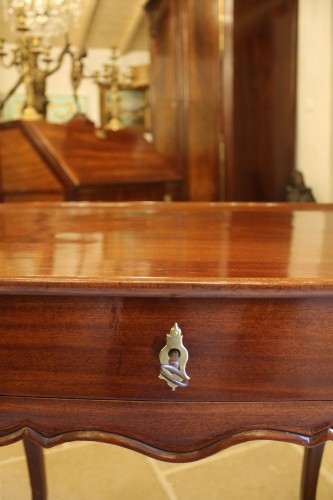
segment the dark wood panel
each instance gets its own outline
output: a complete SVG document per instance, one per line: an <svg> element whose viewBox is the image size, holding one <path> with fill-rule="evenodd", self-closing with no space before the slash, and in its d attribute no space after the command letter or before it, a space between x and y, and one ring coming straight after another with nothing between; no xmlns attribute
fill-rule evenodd
<svg viewBox="0 0 333 500"><path fill-rule="evenodd" d="M151 87L150 92L152 115L152 123L155 146L160 155L175 166L180 174L186 178L184 142L185 138L184 131L185 123L183 113L184 100L183 93L183 85L184 71L181 58L181 27L178 14L179 8L179 3L161 0L146 7L149 13L151 42L150 46L151 52Z"/></svg>
<svg viewBox="0 0 333 500"><path fill-rule="evenodd" d="M294 166L295 142L296 74L297 18L297 0L253 0L246 2L239 0L226 0L226 36L224 82L226 150L226 199L242 201L283 201L285 197L285 190Z"/></svg>
<svg viewBox="0 0 333 500"><path fill-rule="evenodd" d="M83 187L76 191L74 191L72 196L78 201L132 201L141 201L145 200L154 201L175 201L180 199L181 195L179 182L176 181L144 182L121 184L116 183L112 186L90 187Z"/></svg>
<svg viewBox="0 0 333 500"><path fill-rule="evenodd" d="M152 0L146 6L150 19L152 66L152 82L151 87L153 118L153 130L157 149L166 158L177 166L185 180L184 197L192 201L203 200L212 201L220 199L220 177L218 151L218 123L219 119L218 100L219 71L218 24L218 0Z"/></svg>
<svg viewBox="0 0 333 500"><path fill-rule="evenodd" d="M189 100L186 117L188 132L188 184L189 198L193 201L212 201L221 199L221 173L219 169L219 88L220 79L219 68L219 0L186 0L186 12L183 16L187 22L185 29L186 39L189 47L184 46L184 51L188 56L187 66L188 70L187 82L188 86L187 95Z"/></svg>

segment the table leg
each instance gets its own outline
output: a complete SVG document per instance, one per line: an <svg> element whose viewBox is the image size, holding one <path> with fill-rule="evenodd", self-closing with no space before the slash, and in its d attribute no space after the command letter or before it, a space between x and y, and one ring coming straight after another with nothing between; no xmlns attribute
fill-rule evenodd
<svg viewBox="0 0 333 500"><path fill-rule="evenodd" d="M46 479L44 459L43 453L43 449L38 445L27 439L23 439L26 455L29 472L30 481L32 493L32 500L47 500L47 492Z"/></svg>
<svg viewBox="0 0 333 500"><path fill-rule="evenodd" d="M301 493L300 500L315 500L316 495L316 491L320 467L325 444L317 446L313 448L306 448L304 451L303 468L302 472Z"/></svg>

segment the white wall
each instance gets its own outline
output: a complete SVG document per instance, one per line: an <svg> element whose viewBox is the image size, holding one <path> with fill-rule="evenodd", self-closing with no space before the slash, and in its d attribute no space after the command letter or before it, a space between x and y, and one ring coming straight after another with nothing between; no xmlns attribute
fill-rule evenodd
<svg viewBox="0 0 333 500"><path fill-rule="evenodd" d="M70 71L71 63L70 57L66 56L60 69L47 79L47 95L71 95ZM98 125L99 123L99 99L97 86L91 79L83 79L78 92L78 96L87 96L89 99L89 118ZM110 63L110 50L106 49L90 49L85 60L85 74L91 74L98 70L102 70L103 64ZM122 56L119 60L119 65L121 72L125 71L131 66L135 66L149 64L150 56L148 52L142 51L135 51ZM0 65L0 93L5 94L14 84L18 77L18 74L15 69L3 69ZM55 58L61 49L55 47L52 53ZM24 94L24 87L22 86L17 89L17 94Z"/></svg>
<svg viewBox="0 0 333 500"><path fill-rule="evenodd" d="M333 158L332 151L333 129L333 81L332 77L333 19L333 0L299 0L298 51L298 77L297 100L297 141L296 162L297 168L304 173L306 182L312 189L318 202L333 202Z"/></svg>

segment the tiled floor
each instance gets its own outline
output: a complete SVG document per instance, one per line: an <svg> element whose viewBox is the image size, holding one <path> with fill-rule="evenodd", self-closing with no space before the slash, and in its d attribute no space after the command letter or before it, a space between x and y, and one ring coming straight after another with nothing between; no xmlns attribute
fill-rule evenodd
<svg viewBox="0 0 333 500"><path fill-rule="evenodd" d="M46 459L49 500L202 500L287 500L298 499L303 450L298 446L276 442L260 441L239 445L200 462L176 465L159 462L122 448L103 444L87 443L71 443L45 451ZM27 470L22 445L19 443L0 449L0 500L30 500L30 493ZM333 500L333 443L327 443L325 451L318 489L317 500Z"/></svg>

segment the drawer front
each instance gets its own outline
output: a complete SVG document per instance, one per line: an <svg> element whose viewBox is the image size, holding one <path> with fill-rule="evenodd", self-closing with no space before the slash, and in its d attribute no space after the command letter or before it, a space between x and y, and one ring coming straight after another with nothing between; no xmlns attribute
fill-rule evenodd
<svg viewBox="0 0 333 500"><path fill-rule="evenodd" d="M2 296L0 300L0 394L7 395L83 398L182 401L255 401L332 399L333 395L333 302L329 299L168 299L96 297ZM166 343L166 335L176 321L181 327L189 357L187 370L190 380L188 387L171 391L166 382L158 378L160 368L159 353Z"/></svg>

